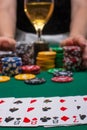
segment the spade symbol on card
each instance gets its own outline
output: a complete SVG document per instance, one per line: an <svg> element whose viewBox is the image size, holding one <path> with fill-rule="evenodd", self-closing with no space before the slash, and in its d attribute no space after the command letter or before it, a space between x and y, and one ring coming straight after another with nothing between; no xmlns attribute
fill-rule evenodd
<svg viewBox="0 0 87 130"><path fill-rule="evenodd" d="M9 111L14 112L20 109L18 108L17 108L13 107L15 108L10 108Z"/></svg>
<svg viewBox="0 0 87 130"><path fill-rule="evenodd" d="M53 101L49 99L47 99L43 101L45 102L43 103L49 103Z"/></svg>
<svg viewBox="0 0 87 130"><path fill-rule="evenodd" d="M15 102L13 103L15 104L21 104L22 102L23 101L19 100Z"/></svg>
<svg viewBox="0 0 87 130"><path fill-rule="evenodd" d="M81 120L84 120L86 117L86 115L83 115L79 114Z"/></svg>
<svg viewBox="0 0 87 130"><path fill-rule="evenodd" d="M5 118L5 122L7 122L7 123L13 120L14 120L14 118L9 116L10 117Z"/></svg>
<svg viewBox="0 0 87 130"><path fill-rule="evenodd" d="M34 99L33 99L29 102L32 103L34 103L38 100Z"/></svg>
<svg viewBox="0 0 87 130"><path fill-rule="evenodd" d="M47 111L51 109L50 107L46 107L42 108L43 111Z"/></svg>
<svg viewBox="0 0 87 130"><path fill-rule="evenodd" d="M81 107L82 106L77 106L77 109L80 109Z"/></svg>
<svg viewBox="0 0 87 130"><path fill-rule="evenodd" d="M23 121L23 122L28 123L30 122L30 119L26 117L25 117Z"/></svg>
<svg viewBox="0 0 87 130"><path fill-rule="evenodd" d="M1 104L5 102L4 100L0 100L0 104Z"/></svg>

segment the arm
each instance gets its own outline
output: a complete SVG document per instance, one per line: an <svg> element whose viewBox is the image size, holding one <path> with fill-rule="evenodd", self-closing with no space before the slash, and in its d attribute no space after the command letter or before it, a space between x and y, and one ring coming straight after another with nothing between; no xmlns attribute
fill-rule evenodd
<svg viewBox="0 0 87 130"><path fill-rule="evenodd" d="M72 0L71 3L71 7L72 5L71 10L71 19L70 32L70 36L82 35L82 36L86 37L87 35L87 0Z"/></svg>
<svg viewBox="0 0 87 130"><path fill-rule="evenodd" d="M15 35L16 23L16 0L0 0L0 50L5 50L3 51L9 50L13 50L15 49L15 45L16 41L14 39Z"/></svg>

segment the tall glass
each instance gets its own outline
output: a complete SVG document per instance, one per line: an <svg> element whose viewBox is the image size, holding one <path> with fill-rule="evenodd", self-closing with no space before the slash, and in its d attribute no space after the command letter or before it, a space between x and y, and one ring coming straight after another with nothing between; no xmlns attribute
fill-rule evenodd
<svg viewBox="0 0 87 130"><path fill-rule="evenodd" d="M37 33L38 37L38 41L42 40L41 39L42 31L46 23L47 23L51 16L54 8L54 0L24 0L24 10L27 16L33 25Z"/></svg>

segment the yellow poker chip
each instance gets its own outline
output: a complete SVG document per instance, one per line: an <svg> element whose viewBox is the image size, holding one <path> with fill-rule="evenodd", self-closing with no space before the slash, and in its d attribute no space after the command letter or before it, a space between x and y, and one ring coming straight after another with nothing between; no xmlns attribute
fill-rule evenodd
<svg viewBox="0 0 87 130"><path fill-rule="evenodd" d="M10 77L6 76L0 76L0 82L6 82L10 80Z"/></svg>
<svg viewBox="0 0 87 130"><path fill-rule="evenodd" d="M39 56L55 56L56 54L56 52L52 51L41 51L43 52L39 52L38 55Z"/></svg>
<svg viewBox="0 0 87 130"><path fill-rule="evenodd" d="M36 77L35 75L31 74L19 74L15 76L15 79L19 80L23 80L32 79Z"/></svg>

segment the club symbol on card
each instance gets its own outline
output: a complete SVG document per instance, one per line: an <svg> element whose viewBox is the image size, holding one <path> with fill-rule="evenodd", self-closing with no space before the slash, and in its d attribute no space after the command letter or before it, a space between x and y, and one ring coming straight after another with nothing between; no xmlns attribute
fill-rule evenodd
<svg viewBox="0 0 87 130"><path fill-rule="evenodd" d="M35 109L34 107L31 107L27 109L27 112L29 112Z"/></svg>
<svg viewBox="0 0 87 130"><path fill-rule="evenodd" d="M43 101L45 102L43 103L49 103L53 101L49 99L47 99Z"/></svg>
<svg viewBox="0 0 87 130"><path fill-rule="evenodd" d="M62 111L64 111L68 108L64 107L61 107L60 110Z"/></svg>
<svg viewBox="0 0 87 130"><path fill-rule="evenodd" d="M20 109L18 108L17 108L13 107L15 108L10 108L9 111L14 112Z"/></svg>
<svg viewBox="0 0 87 130"><path fill-rule="evenodd" d="M1 104L5 102L4 100L0 100L0 104Z"/></svg>
<svg viewBox="0 0 87 130"><path fill-rule="evenodd" d="M51 109L51 107L46 107L42 108L43 111L47 111Z"/></svg>
<svg viewBox="0 0 87 130"><path fill-rule="evenodd" d="M20 100L18 100L13 103L15 104L21 104L23 102Z"/></svg>
<svg viewBox="0 0 87 130"><path fill-rule="evenodd" d="M70 118L66 116L62 116L61 119L61 120L66 121Z"/></svg>
<svg viewBox="0 0 87 130"><path fill-rule="evenodd" d="M23 121L25 123L30 123L30 119L26 117L25 117Z"/></svg>
<svg viewBox="0 0 87 130"><path fill-rule="evenodd" d="M60 102L63 103L66 101L64 99L60 99Z"/></svg>
<svg viewBox="0 0 87 130"><path fill-rule="evenodd" d="M57 116L53 117L53 123L56 124L58 123L58 118L60 117L55 117Z"/></svg>
<svg viewBox="0 0 87 130"><path fill-rule="evenodd" d="M86 101L87 101L87 97L84 97L83 100Z"/></svg>
<svg viewBox="0 0 87 130"><path fill-rule="evenodd" d="M84 120L86 117L86 115L82 114L84 115L80 114L79 115L81 120Z"/></svg>
<svg viewBox="0 0 87 130"><path fill-rule="evenodd" d="M32 103L34 103L38 100L34 99L30 101L30 105Z"/></svg>
<svg viewBox="0 0 87 130"><path fill-rule="evenodd" d="M52 118L48 117L44 116L45 117L41 117L40 119L42 122L46 122Z"/></svg>
<svg viewBox="0 0 87 130"><path fill-rule="evenodd" d="M5 118L5 122L7 122L7 123L15 119L13 118L15 117L9 117L11 116Z"/></svg>
<svg viewBox="0 0 87 130"><path fill-rule="evenodd" d="M31 124L33 125L37 124L38 119L36 117L31 120Z"/></svg>
<svg viewBox="0 0 87 130"><path fill-rule="evenodd" d="M81 107L82 106L77 106L77 109L80 109Z"/></svg>

